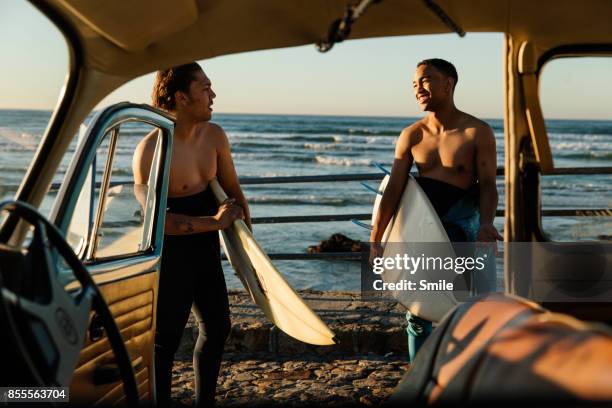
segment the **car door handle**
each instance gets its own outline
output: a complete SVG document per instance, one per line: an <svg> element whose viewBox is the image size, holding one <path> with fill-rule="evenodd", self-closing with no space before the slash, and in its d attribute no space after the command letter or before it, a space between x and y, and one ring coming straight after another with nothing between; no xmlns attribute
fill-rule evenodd
<svg viewBox="0 0 612 408"><path fill-rule="evenodd" d="M89 337L90 341L94 342L102 339L105 335L105 331L102 317L96 313L93 317L90 324L88 331L89 331Z"/></svg>
<svg viewBox="0 0 612 408"><path fill-rule="evenodd" d="M121 380L121 376L119 368L116 363L108 363L106 364L102 364L95 367L93 375L93 381L94 385L100 385L112 383L117 382ZM138 356L135 360L132 361L132 366L135 372L139 371L141 367L144 360L142 356Z"/></svg>

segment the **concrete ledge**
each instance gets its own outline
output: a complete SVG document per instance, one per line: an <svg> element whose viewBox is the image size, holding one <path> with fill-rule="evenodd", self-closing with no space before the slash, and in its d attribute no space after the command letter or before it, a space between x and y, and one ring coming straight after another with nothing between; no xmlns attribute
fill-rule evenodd
<svg viewBox="0 0 612 408"><path fill-rule="evenodd" d="M229 295L232 324L232 330L226 345L226 353L257 353L264 352L279 356L311 355L316 356L340 355L344 358L366 354L374 354L384 356L393 354L405 359L407 353L407 344L405 310L398 302L371 298L363 300L359 292L299 291L302 297L329 326L337 336L339 343L332 346L311 346L298 341L288 336L271 324L245 291L232 290ZM186 328L177 354L178 358L191 356L199 332L192 315Z"/></svg>

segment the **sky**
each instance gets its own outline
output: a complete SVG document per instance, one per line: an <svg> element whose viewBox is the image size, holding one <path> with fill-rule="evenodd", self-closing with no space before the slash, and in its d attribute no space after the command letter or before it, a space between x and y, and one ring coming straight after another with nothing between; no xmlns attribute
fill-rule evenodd
<svg viewBox="0 0 612 408"><path fill-rule="evenodd" d="M483 118L499 118L503 117L502 58L503 35L499 33L469 33L463 38L450 34L347 41L336 45L329 53L321 54L312 45L276 50L261 51L218 57L200 62L211 79L216 93L215 111L226 113L308 114L385 116L422 116L415 102L411 84L416 64L422 59L434 57L444 58L454 63L459 73L459 81L455 95L456 104L462 110ZM53 109L66 75L68 56L64 40L54 27L24 0L2 0L0 6L0 52L3 57L0 66L0 109ZM543 110L546 118L612 119L612 58L583 58L553 61L545 67L540 89ZM100 107L119 101L149 102L154 75L150 74L134 80L115 91L101 102Z"/></svg>

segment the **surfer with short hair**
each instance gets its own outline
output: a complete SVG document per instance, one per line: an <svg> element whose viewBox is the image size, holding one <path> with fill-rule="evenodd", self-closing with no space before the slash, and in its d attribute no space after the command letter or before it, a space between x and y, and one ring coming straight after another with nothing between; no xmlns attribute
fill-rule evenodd
<svg viewBox="0 0 612 408"><path fill-rule="evenodd" d="M416 163L419 174L416 180L428 197L441 220L451 242L493 242L503 239L493 224L498 202L498 194L496 186L496 153L495 138L491 127L483 121L456 108L453 97L458 80L457 72L453 64L442 59L435 58L421 61L417 65L413 83L413 88L417 103L423 111L429 112L425 117L407 127L401 132L396 145L394 161L389 181L384 191L370 237L372 244L370 259L383 255L380 243L387 226L396 210L407 183L412 164ZM432 329L432 323L407 312L410 361L414 359L416 353Z"/></svg>
<svg viewBox="0 0 612 408"><path fill-rule="evenodd" d="M213 406L217 381L225 342L231 328L227 290L220 259L220 245L218 231L227 228L235 220L242 217L250 227L249 208L239 183L231 156L228 138L221 127L211 122L213 101L215 96L210 80L199 65L195 62L157 72L153 93L153 105L170 113L175 117L175 126L168 192L164 242L157 304L155 348L155 374L157 401L158 406L169 406L171 402L171 383L174 358L191 310L194 314L199 328L199 334L194 350L195 394L197 406ZM157 140L157 130L143 138L136 149L133 160L135 184L146 184ZM218 207L209 183L215 177L231 198Z"/></svg>

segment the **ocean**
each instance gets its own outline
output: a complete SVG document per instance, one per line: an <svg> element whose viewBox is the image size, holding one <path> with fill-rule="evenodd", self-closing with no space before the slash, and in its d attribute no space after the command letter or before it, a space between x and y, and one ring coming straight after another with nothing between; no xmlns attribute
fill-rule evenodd
<svg viewBox="0 0 612 408"><path fill-rule="evenodd" d="M239 177L324 175L377 172L372 163L378 162L390 168L396 139L402 129L418 118L275 115L215 114L212 120L224 128L230 140L234 161ZM310 183L243 186L253 217L362 213L370 213L375 196L357 182ZM0 199L12 198L22 180L51 114L50 111L0 110ZM548 120L547 126L556 167L595 167L612 166L612 121ZM331 222L254 225L255 236L268 253L305 253L309 245L314 245L338 232L356 240L368 241L370 232L347 221ZM542 178L542 209L581 209L612 208L612 175L574 175L570 176L546 176ZM354 261L274 261L294 288L322 290L360 290L360 265ZM543 229L551 239L559 241L591 240L602 235L610 235L612 224L610 217L542 217ZM497 142L498 167L504 164L503 121L499 119L486 120L494 130ZM128 178L131 173L131 152L120 151L117 162ZM229 288L239 288L240 284L228 265L224 266ZM129 131L135 145L147 130L136 127ZM53 179L60 182L67 167L69 153ZM504 204L504 186L502 177L498 177L497 185L500 196L500 210ZM42 206L43 213L48 213L54 196L50 194ZM498 230L503 231L503 218L494 220ZM75 150L72 143L69 154Z"/></svg>

